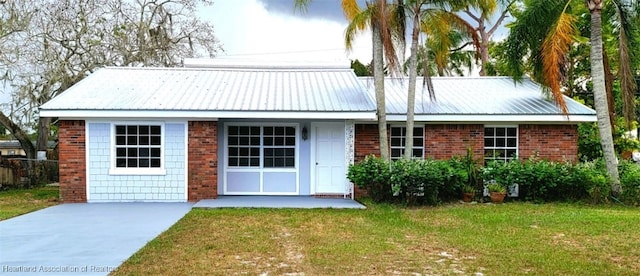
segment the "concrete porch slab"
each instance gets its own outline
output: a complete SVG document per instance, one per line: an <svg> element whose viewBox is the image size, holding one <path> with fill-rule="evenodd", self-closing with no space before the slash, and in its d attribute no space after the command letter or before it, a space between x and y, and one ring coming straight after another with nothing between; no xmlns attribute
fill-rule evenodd
<svg viewBox="0 0 640 276"><path fill-rule="evenodd" d="M196 203L192 208L304 208L308 209L317 208L353 209L366 209L366 207L353 199L329 198L318 198L306 196L220 196L216 199L208 199L202 200Z"/></svg>

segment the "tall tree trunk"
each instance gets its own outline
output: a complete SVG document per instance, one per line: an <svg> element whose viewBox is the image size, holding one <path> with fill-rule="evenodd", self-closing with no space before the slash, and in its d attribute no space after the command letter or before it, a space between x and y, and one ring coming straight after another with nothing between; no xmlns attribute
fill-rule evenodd
<svg viewBox="0 0 640 276"><path fill-rule="evenodd" d="M490 35L486 32L485 25L484 21L479 21L479 25L478 29L480 34L480 40L481 38L479 53L480 51L481 64L479 74L481 76L486 76L486 71L485 66L488 64L489 60L489 54L488 50L490 41Z"/></svg>
<svg viewBox="0 0 640 276"><path fill-rule="evenodd" d="M51 122L51 118L44 117L40 117L38 120L38 133L36 144L36 150L39 151L45 151L45 153L48 149L48 144L50 129Z"/></svg>
<svg viewBox="0 0 640 276"><path fill-rule="evenodd" d="M594 103L597 114L597 118L603 153L605 159L607 170L612 180L611 187L611 191L614 196L619 196L622 192L618 173L617 160L615 155L612 131L609 115L605 81L605 74L603 62L602 23L601 15L603 0L585 0L588 6L591 14L591 35L590 39L591 45L590 55L591 69L591 75L593 83L594 97Z"/></svg>
<svg viewBox="0 0 640 276"><path fill-rule="evenodd" d="M404 158L410 159L413 155L413 137L415 106L415 96L417 73L417 65L418 45L420 21L420 8L419 6L414 10L413 21L413 25L411 46L410 50L411 52L409 68L409 81L408 88L407 107L406 130L404 156Z"/></svg>
<svg viewBox="0 0 640 276"><path fill-rule="evenodd" d="M26 133L16 124L8 117L2 112L0 112L0 124L4 125L7 130L18 140L26 154L28 159L36 159L36 149Z"/></svg>
<svg viewBox="0 0 640 276"><path fill-rule="evenodd" d="M386 103L384 85L384 75L383 52L382 39L379 24L374 22L371 27L372 31L373 57L373 71L374 85L376 100L378 125L380 145L380 156L385 160L390 161L387 131L386 112Z"/></svg>

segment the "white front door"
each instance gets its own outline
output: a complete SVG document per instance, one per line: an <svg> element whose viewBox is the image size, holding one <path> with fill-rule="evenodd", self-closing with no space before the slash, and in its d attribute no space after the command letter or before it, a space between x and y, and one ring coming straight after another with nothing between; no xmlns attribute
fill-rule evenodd
<svg viewBox="0 0 640 276"><path fill-rule="evenodd" d="M315 194L341 194L345 193L346 186L345 153L345 132L344 123L314 123L311 128L313 157L311 161L314 174L313 179L315 183Z"/></svg>

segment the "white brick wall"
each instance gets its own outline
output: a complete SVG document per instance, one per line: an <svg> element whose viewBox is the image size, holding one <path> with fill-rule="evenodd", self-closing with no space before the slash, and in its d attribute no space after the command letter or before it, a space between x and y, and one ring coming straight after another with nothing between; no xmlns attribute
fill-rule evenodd
<svg viewBox="0 0 640 276"><path fill-rule="evenodd" d="M164 164L167 175L110 175L109 171L111 164L111 123L94 122L87 124L88 132L87 142L88 150L88 202L146 201L182 202L186 201L185 157L186 149L185 141L186 129L186 123L164 123Z"/></svg>

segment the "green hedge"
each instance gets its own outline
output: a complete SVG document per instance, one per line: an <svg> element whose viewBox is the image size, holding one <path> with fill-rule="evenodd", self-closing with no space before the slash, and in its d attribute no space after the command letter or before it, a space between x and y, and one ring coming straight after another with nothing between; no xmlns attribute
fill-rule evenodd
<svg viewBox="0 0 640 276"><path fill-rule="evenodd" d="M477 183L495 182L505 186L519 184L519 199L534 202L568 202L583 201L599 203L608 201L610 193L610 181L603 161L584 162L576 164L535 159L515 160L508 162L493 161L480 169L472 158L467 157L444 160L400 160L389 163L372 155L366 157L364 161L349 167L347 178L361 188L367 189L373 200L377 202L398 202L409 205L431 205L460 199L463 186L468 185L480 190L482 186ZM623 192L619 200L627 204L636 206L640 206L640 165L623 160L620 164L620 176ZM480 175L480 182L476 179L478 171Z"/></svg>

